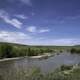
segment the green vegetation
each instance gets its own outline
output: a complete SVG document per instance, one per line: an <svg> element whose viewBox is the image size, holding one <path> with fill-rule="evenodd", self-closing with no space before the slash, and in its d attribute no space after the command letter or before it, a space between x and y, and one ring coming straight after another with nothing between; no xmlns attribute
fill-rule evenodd
<svg viewBox="0 0 80 80"><path fill-rule="evenodd" d="M70 70L59 71L56 71L47 75L47 78L43 80L80 80L80 68L77 68L70 71Z"/></svg>
<svg viewBox="0 0 80 80"><path fill-rule="evenodd" d="M0 59L3 58L9 58L16 57L29 56L34 56L43 55L45 53L52 53L52 54L56 53L59 54L57 53L67 52L76 53L80 53L80 46L79 45L77 46L32 46L24 45L9 43L0 43Z"/></svg>
<svg viewBox="0 0 80 80"><path fill-rule="evenodd" d="M80 49L73 48L69 51L73 54L76 53L76 54L80 54Z"/></svg>
<svg viewBox="0 0 80 80"><path fill-rule="evenodd" d="M70 66L62 65L60 69L62 70L60 71L71 70L73 66L71 64Z"/></svg>
<svg viewBox="0 0 80 80"><path fill-rule="evenodd" d="M41 48L33 46L28 46L16 44L5 43L1 43L0 46L0 58L10 58L14 57L27 56L34 56L41 55L45 53L51 53L55 51L49 48Z"/></svg>
<svg viewBox="0 0 80 80"><path fill-rule="evenodd" d="M69 69L66 69L64 68L64 70L61 70L61 67L59 69L57 69L54 71L53 72L47 73L44 74L42 73L39 68L33 68L27 71L23 71L21 70L21 71L15 72L15 75L9 75L7 74L7 76L6 77L4 76L4 77L0 76L0 80L80 80L80 68L77 67L77 68L73 69L73 68L71 68L71 66L65 66L65 67L68 67ZM69 67L70 67L70 68Z"/></svg>
<svg viewBox="0 0 80 80"><path fill-rule="evenodd" d="M6 74L2 75L0 73L0 80L80 80L80 67L76 67L75 69L72 65L69 66L63 65L58 69L57 69L54 71L50 73L50 72L46 74L43 74L40 70L39 68L33 68L27 71L26 69L25 71L20 69L21 70L14 70L14 71L9 73L9 71L6 76ZM79 44L78 46L33 46L23 45L8 43L0 43L0 59L5 58L19 57L26 56L32 56L43 55L45 53L51 53L53 54L57 52L58 53L62 53L63 51L65 52L69 52L73 54L75 53L78 54L80 53L80 48Z"/></svg>

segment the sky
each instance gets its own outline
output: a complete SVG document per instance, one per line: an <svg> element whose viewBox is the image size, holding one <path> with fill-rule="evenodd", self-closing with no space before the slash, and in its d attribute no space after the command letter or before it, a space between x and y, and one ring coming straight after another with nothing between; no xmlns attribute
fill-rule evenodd
<svg viewBox="0 0 80 80"><path fill-rule="evenodd" d="M0 42L6 42L17 43L29 45L63 45L76 45L80 44L80 0L0 0Z"/></svg>

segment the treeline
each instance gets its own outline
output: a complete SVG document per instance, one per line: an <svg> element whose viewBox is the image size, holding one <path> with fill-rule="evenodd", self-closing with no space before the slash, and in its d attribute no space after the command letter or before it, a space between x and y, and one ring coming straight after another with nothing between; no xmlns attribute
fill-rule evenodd
<svg viewBox="0 0 80 80"><path fill-rule="evenodd" d="M45 53L49 53L48 52L50 53L54 51L53 50L48 48L38 48L27 46L22 46L18 45L17 47L17 45L5 44L0 44L0 58L10 58L14 57L27 56L34 56L41 55Z"/></svg>
<svg viewBox="0 0 80 80"><path fill-rule="evenodd" d="M75 53L76 54L80 54L80 47L79 49L73 48L69 51L73 54Z"/></svg>

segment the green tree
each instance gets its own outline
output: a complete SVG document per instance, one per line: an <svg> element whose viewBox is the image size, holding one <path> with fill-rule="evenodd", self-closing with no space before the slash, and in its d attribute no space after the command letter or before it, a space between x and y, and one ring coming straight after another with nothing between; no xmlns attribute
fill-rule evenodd
<svg viewBox="0 0 80 80"><path fill-rule="evenodd" d="M5 44L3 45L1 45L0 49L1 57L4 58L11 58L12 56L12 51L13 47L11 45Z"/></svg>
<svg viewBox="0 0 80 80"><path fill-rule="evenodd" d="M75 47L74 49L73 47L70 52L73 53L77 52L76 51Z"/></svg>

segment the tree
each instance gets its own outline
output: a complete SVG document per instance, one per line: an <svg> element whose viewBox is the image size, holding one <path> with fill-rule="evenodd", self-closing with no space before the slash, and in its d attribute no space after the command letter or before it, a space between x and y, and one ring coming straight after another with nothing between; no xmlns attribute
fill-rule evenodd
<svg viewBox="0 0 80 80"><path fill-rule="evenodd" d="M4 45L1 45L0 49L1 57L4 58L11 58L12 56L12 51L13 47L12 46L7 44L2 44Z"/></svg>
<svg viewBox="0 0 80 80"><path fill-rule="evenodd" d="M76 51L75 47L74 49L73 47L70 52L73 53L77 52Z"/></svg>

